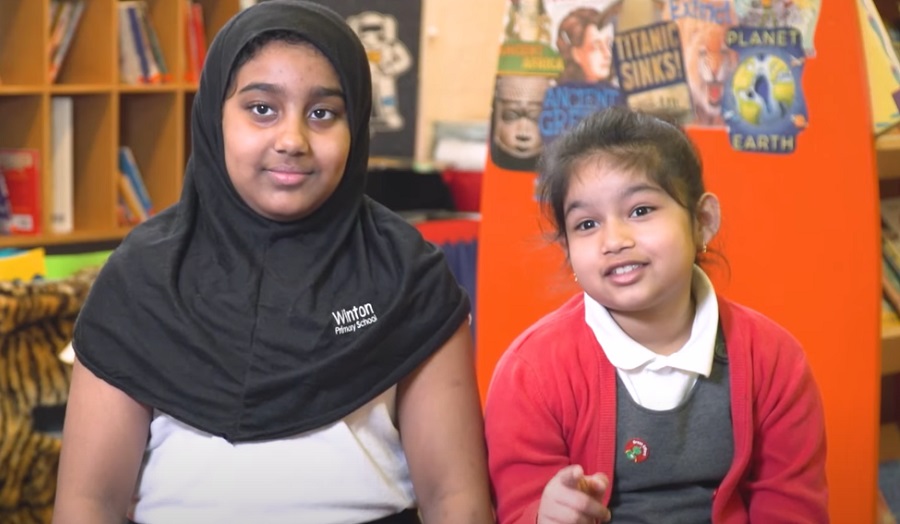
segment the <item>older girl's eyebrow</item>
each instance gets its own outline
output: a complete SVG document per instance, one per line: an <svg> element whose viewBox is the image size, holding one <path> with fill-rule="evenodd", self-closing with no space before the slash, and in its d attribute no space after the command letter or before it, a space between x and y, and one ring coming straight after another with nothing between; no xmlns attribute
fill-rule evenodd
<svg viewBox="0 0 900 524"><path fill-rule="evenodd" d="M277 84L262 82L252 82L242 87L237 93L243 93L251 91L259 91L276 95L284 94L285 90L283 87ZM344 100L344 92L339 88L319 86L312 89L310 94L316 98L323 98L336 97Z"/></svg>
<svg viewBox="0 0 900 524"><path fill-rule="evenodd" d="M279 94L283 93L284 89L280 86L275 84L270 83L258 82L254 82L246 85L241 88L237 93L244 93L250 91L260 91L273 94Z"/></svg>
<svg viewBox="0 0 900 524"><path fill-rule="evenodd" d="M315 87L311 93L314 97L319 98L337 97L343 100L344 98L344 93L341 88L325 87Z"/></svg>

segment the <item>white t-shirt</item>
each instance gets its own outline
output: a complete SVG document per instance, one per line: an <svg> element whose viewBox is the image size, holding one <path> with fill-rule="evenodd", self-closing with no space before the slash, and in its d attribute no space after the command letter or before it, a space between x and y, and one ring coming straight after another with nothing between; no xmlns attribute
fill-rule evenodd
<svg viewBox="0 0 900 524"><path fill-rule="evenodd" d="M342 420L322 428L280 440L234 444L196 429L160 412L155 413L151 426L151 434L138 483L133 519L140 524L225 524L229 523L252 524L354 524L382 518L416 505L406 459L400 442L395 410L396 388L391 388Z"/></svg>

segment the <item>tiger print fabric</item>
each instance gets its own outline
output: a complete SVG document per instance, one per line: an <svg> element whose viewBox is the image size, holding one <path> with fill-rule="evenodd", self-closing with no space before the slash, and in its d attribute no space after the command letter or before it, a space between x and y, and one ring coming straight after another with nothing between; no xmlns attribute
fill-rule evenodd
<svg viewBox="0 0 900 524"><path fill-rule="evenodd" d="M61 442L57 437L34 431L32 414L35 407L64 405L67 398L71 369L57 357L71 339L75 319L98 270L87 270L63 280L28 282L0 282L0 524L49 524L51 520Z"/></svg>

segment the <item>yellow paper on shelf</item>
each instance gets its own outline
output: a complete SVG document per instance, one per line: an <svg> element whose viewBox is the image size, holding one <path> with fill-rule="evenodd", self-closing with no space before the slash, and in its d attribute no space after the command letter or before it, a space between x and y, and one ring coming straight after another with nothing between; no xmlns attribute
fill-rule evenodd
<svg viewBox="0 0 900 524"><path fill-rule="evenodd" d="M9 281L19 279L25 281L30 281L37 277L44 277L46 273L45 258L45 250L42 248L35 248L7 256L0 257L0 280Z"/></svg>
<svg viewBox="0 0 900 524"><path fill-rule="evenodd" d="M892 46L889 36L873 0L858 0L857 7L861 29L872 112L873 130L876 135L887 131L900 122L900 111L896 97L900 97L900 64Z"/></svg>

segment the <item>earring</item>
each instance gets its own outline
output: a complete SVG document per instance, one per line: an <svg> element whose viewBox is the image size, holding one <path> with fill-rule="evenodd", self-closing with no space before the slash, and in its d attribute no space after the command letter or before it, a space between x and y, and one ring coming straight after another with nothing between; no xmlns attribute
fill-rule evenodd
<svg viewBox="0 0 900 524"><path fill-rule="evenodd" d="M573 273L574 281L577 282L578 282L578 279L577 274Z"/></svg>
<svg viewBox="0 0 900 524"><path fill-rule="evenodd" d="M702 246L702 248L701 252L704 254L708 253L707 252L707 245L705 242Z"/></svg>

